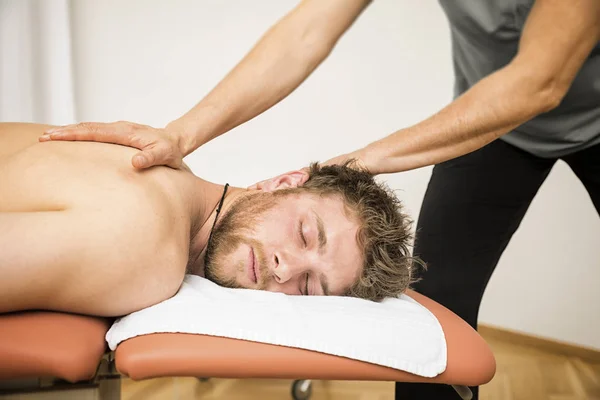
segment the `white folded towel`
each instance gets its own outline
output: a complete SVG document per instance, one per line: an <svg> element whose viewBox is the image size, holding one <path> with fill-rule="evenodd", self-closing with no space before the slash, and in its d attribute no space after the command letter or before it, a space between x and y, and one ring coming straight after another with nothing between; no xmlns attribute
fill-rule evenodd
<svg viewBox="0 0 600 400"><path fill-rule="evenodd" d="M430 311L406 295L377 302L347 297L325 296L293 296L270 292L245 289L227 289L199 276L187 275L178 293L168 300L118 319L107 333L106 338L110 348L114 350L120 342L136 336L155 333L186 333L219 336L305 349L354 359L398 369L426 377L436 376L445 370L447 360L445 336L439 322Z"/></svg>

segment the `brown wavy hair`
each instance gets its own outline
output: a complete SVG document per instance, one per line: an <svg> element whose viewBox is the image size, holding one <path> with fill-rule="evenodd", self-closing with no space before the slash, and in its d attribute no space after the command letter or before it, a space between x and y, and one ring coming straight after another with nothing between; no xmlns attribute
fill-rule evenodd
<svg viewBox="0 0 600 400"><path fill-rule="evenodd" d="M321 166L317 163L312 163L309 168L309 180L300 188L319 195L334 195L341 196L345 204L347 212L359 222L357 241L364 254L363 268L359 278L343 295L378 301L388 297L396 297L400 295L416 281L414 270L416 266L427 267L420 259L411 256L410 249L413 238L411 234L412 220L404 213L402 203L385 184L376 182L373 176L367 171L358 167L355 160L350 160L341 165Z"/></svg>

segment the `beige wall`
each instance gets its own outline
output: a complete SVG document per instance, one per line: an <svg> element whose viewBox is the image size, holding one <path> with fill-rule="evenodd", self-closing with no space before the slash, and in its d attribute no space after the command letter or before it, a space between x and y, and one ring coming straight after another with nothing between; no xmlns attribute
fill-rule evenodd
<svg viewBox="0 0 600 400"><path fill-rule="evenodd" d="M428 116L451 100L452 80L448 26L437 2L431 0L419 2L380 0L374 2L344 37L328 60L291 96L268 112L207 145L185 159L196 173L209 180L243 186L264 178L354 149ZM297 1L243 0L200 1L184 0L158 1L79 0L72 2L78 120L131 120L152 125L162 125L186 111L213 87L241 58L270 25L295 5ZM584 189L565 164L558 163L539 193L514 239L505 253L485 295L479 321L538 335L600 349L600 222ZM399 193L416 220L431 169L424 169L382 177Z"/></svg>

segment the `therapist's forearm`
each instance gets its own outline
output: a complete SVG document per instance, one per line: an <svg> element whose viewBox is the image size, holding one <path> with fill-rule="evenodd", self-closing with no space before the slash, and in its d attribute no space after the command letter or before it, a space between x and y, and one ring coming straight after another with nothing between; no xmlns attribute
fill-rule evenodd
<svg viewBox="0 0 600 400"><path fill-rule="evenodd" d="M578 0L574 3L557 0L536 0L527 18L519 44L519 52L507 66L481 80L449 105L433 116L413 126L394 133L374 143L359 151L358 157L371 172L378 174L404 171L435 164L469 153L482 147L538 115L558 106L567 92L580 68L600 39L600 3L596 0Z"/></svg>
<svg viewBox="0 0 600 400"><path fill-rule="evenodd" d="M170 124L178 125L185 136L185 148L187 153L260 114L279 102L301 84L321 61L325 58L324 49L300 49L301 45L291 38L293 32L278 32L276 27L272 32L268 33L262 41L203 99L194 107L180 118Z"/></svg>
<svg viewBox="0 0 600 400"><path fill-rule="evenodd" d="M522 67L510 65L482 80L442 110L429 118L413 126L396 132L365 147L359 156L367 168L374 174L380 174L400 172L435 164L475 151L539 114L550 110L558 105L564 93L551 87L545 86L546 81L535 76L535 72Z"/></svg>
<svg viewBox="0 0 600 400"><path fill-rule="evenodd" d="M318 0L305 0L272 27L265 34L233 70L203 99L194 107L184 115L170 124L183 133L184 149L186 154L213 139L260 114L279 102L292 92L317 68L330 53L338 40L360 14L369 2L365 0L332 0L325 2Z"/></svg>

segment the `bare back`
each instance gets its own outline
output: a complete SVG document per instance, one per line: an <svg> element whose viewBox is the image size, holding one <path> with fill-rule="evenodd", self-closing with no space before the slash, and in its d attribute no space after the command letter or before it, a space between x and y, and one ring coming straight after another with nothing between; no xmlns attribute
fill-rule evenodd
<svg viewBox="0 0 600 400"><path fill-rule="evenodd" d="M122 315L166 299L176 292L185 272L191 217L178 196L185 172L159 166L142 172L133 169L130 160L136 149L108 144L85 142L38 142L38 138L47 126L32 124L0 124L0 283L0 312L37 308L101 315Z"/></svg>

